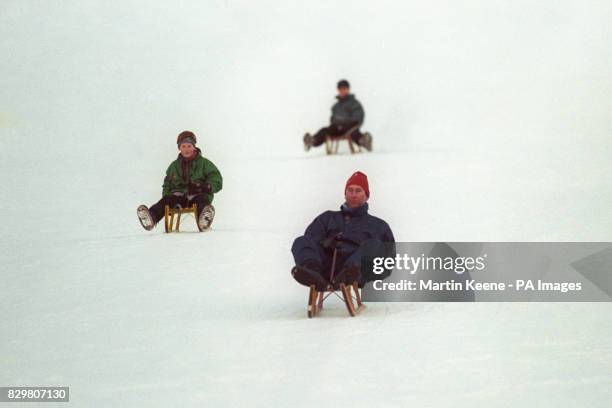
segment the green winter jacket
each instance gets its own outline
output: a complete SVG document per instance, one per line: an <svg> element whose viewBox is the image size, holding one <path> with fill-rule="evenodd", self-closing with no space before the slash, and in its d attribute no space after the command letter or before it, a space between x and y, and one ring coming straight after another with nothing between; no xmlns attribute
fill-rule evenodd
<svg viewBox="0 0 612 408"><path fill-rule="evenodd" d="M213 199L213 195L222 189L222 178L221 174L215 165L211 161L201 156L201 152L198 148L195 159L186 160L179 154L178 158L170 164L167 170L163 185L163 197L178 193L189 194L206 193L209 202L212 203ZM210 184L210 191L208 191L206 184Z"/></svg>

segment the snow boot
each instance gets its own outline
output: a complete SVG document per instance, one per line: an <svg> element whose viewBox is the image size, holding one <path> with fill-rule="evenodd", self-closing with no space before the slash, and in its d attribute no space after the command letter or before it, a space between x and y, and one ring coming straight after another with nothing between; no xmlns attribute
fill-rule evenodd
<svg viewBox="0 0 612 408"><path fill-rule="evenodd" d="M315 261L309 261L304 262L304 265L297 265L291 270L292 275L296 281L303 285L310 287L311 285L315 285L316 291L324 291L330 285L321 274L321 264Z"/></svg>
<svg viewBox="0 0 612 408"><path fill-rule="evenodd" d="M143 205L140 205L137 209L137 215L142 226L145 230L150 231L155 227L155 223L153 218L147 206Z"/></svg>
<svg viewBox="0 0 612 408"><path fill-rule="evenodd" d="M362 136L359 142L361 142L359 144L369 151L371 152L372 150L372 137L370 133L369 132L365 132Z"/></svg>
<svg viewBox="0 0 612 408"><path fill-rule="evenodd" d="M209 229L214 219L215 213L215 209L213 205L209 204L204 207L201 212L198 218L197 222L198 228L201 232Z"/></svg>
<svg viewBox="0 0 612 408"><path fill-rule="evenodd" d="M334 279L334 287L338 287L340 283L345 283L346 285L350 285L355 282L358 282L361 276L361 270L360 265L356 264L351 264L349 265L345 265L338 275Z"/></svg>
<svg viewBox="0 0 612 408"><path fill-rule="evenodd" d="M309 133L306 133L303 138L304 148L306 152L309 151L312 146L313 138Z"/></svg>

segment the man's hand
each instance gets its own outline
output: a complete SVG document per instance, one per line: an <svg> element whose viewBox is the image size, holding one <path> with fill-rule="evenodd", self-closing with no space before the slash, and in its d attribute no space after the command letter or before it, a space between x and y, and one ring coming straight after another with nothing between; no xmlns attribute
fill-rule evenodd
<svg viewBox="0 0 612 408"><path fill-rule="evenodd" d="M212 192L212 187L209 183L203 182L194 182L190 183L188 188L189 190L189 194L192 195Z"/></svg>
<svg viewBox="0 0 612 408"><path fill-rule="evenodd" d="M332 249L337 248L339 243L339 239L340 239L342 234L340 231L339 233L335 233L333 234L321 241L321 246L326 249Z"/></svg>

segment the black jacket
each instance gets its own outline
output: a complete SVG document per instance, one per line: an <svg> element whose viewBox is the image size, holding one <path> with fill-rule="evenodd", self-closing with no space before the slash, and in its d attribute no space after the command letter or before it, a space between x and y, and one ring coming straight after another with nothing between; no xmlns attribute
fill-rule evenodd
<svg viewBox="0 0 612 408"><path fill-rule="evenodd" d="M344 98L336 97L338 101L332 108L331 124L335 125L344 126L362 125L364 120L365 114L362 106L352 93Z"/></svg>

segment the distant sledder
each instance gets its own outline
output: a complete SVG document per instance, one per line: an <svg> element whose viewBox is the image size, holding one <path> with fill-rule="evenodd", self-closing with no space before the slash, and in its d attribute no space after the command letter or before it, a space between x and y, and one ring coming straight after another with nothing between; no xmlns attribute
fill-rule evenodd
<svg viewBox="0 0 612 408"><path fill-rule="evenodd" d="M361 273L362 257L379 256L395 256L394 237L389 225L383 220L368 214L369 186L367 176L360 172L356 172L347 180L345 188L345 202L339 211L327 211L318 216L307 228L304 235L295 239L291 249L296 265L291 271L293 278L301 284L310 288L308 300L308 317L315 317L321 309L324 301L329 295L339 290L350 315L354 316L362 307L360 290L367 282L377 279L383 279L390 275L390 270L375 276ZM357 306L353 303L353 290Z"/></svg>
<svg viewBox="0 0 612 408"><path fill-rule="evenodd" d="M163 185L163 198L149 208L144 205L140 205L137 210L139 220L144 229L148 231L152 230L161 219L165 218L166 232L171 232L173 228L174 215L178 216L176 231L179 227L181 213L194 212L199 231L204 231L210 228L214 218L215 212L212 202L215 194L222 189L222 177L216 166L210 161L201 155L201 150L195 146L197 141L195 134L190 131L182 131L177 138L177 145L180 151L177 159L171 163L167 170Z"/></svg>
<svg viewBox="0 0 612 408"><path fill-rule="evenodd" d="M332 106L332 115L330 119L330 125L319 130L315 135L305 134L303 140L305 150L309 151L311 147L316 147L326 143L326 154L336 154L338 150L338 145L341 140L347 140L352 154L360 150L362 146L370 152L372 149L372 136L367 132L362 134L359 129L363 124L365 113L361 104L350 91L350 83L346 80L340 80L337 85L338 93L336 97L339 100Z"/></svg>

